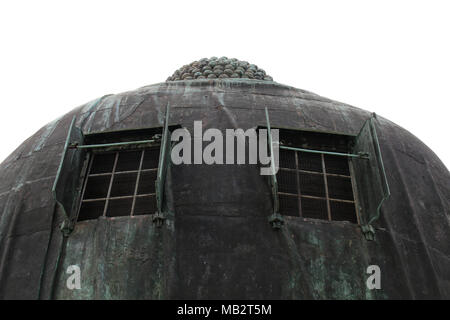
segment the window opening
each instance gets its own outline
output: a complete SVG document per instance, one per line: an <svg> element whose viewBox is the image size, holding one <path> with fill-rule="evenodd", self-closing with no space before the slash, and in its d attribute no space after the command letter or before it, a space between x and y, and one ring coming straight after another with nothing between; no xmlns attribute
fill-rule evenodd
<svg viewBox="0 0 450 320"><path fill-rule="evenodd" d="M296 216L333 221L349 221L353 223L361 223L359 213L361 199L369 196L364 192L357 193L357 188L360 184L361 177L355 177L354 161L359 169L355 172L361 176L361 163L374 167L372 158L376 158L377 166L373 171L384 174L384 170L379 150L370 156L372 150L379 148L374 125L373 130L364 136L360 133L357 137L335 134L284 129L280 129L280 141L278 145L271 142L270 122L267 107L266 110L266 121L270 154L274 154L274 148L278 148L280 158L278 173L271 176L270 181L274 206L274 212L269 219L278 213L291 216ZM365 124L360 132L369 132L363 128L369 126ZM365 144L373 145L373 148L368 148ZM373 125L373 118L367 120ZM388 185L384 178L384 185Z"/></svg>
<svg viewBox="0 0 450 320"><path fill-rule="evenodd" d="M280 144L272 143L270 122L267 108L265 108L269 150L272 160L272 172L275 173L273 162L274 149L278 147L280 167L277 174L271 175L269 179L272 192L274 213L268 218L274 228L279 228L283 223L283 217L278 214L329 220L349 221L355 223L361 224L362 231L368 240L374 240L374 230L371 224L379 218L381 205L388 198L390 194L375 127L376 121L375 113L365 122L357 137L317 132L280 129Z"/></svg>
<svg viewBox="0 0 450 320"><path fill-rule="evenodd" d="M166 216L163 211L164 193L164 186L171 148L170 137L171 131L181 126L176 125L169 128L169 105L168 103L163 128L154 128L96 133L85 136L80 128L75 126L76 116L74 116L70 125L60 163L52 190L55 201L63 213L64 217L61 229L66 237L73 229L75 220L80 212L79 220L88 220L101 216L117 216L126 214L137 215L154 213L153 220L159 227Z"/></svg>
<svg viewBox="0 0 450 320"><path fill-rule="evenodd" d="M107 152L108 153L93 153L90 162L89 171L86 178L80 211L78 217L78 221L94 219L100 216L112 217L133 215L154 214L156 211L156 194L155 189L156 173L158 169L159 157L159 147L152 147L139 150Z"/></svg>
<svg viewBox="0 0 450 320"><path fill-rule="evenodd" d="M280 213L285 215L326 220L351 221L349 222L358 223L358 216L353 193L352 178L350 174L349 161L347 158L323 153L310 153L301 151L294 148L285 149L280 144L280 152L279 169L277 174L278 186L278 194L280 201Z"/></svg>

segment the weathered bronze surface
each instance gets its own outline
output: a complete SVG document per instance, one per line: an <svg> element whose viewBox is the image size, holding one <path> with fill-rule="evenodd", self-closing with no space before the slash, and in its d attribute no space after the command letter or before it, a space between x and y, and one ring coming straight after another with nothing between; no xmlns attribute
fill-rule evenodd
<svg viewBox="0 0 450 320"><path fill-rule="evenodd" d="M376 223L376 240L368 241L363 237L360 226L346 222L309 220L298 217L284 217L284 226L278 230L273 230L266 218L272 213L271 193L266 177L260 176L258 168L248 165L189 165L173 166L169 169L165 190L170 213L160 229L152 223L152 216L105 218L77 223L72 233L64 239L59 228L63 215L56 207L51 192L72 117L85 134L163 126L165 107L170 102L170 125L179 124L192 131L193 120L202 120L206 128L250 128L265 124L264 107L268 108L272 126L355 135L371 114L367 111L321 97L315 94L266 80L236 79L183 80L146 86L137 90L104 97L79 107L44 127L18 147L0 166L0 297L35 299L171 299L175 298L204 299L227 298L268 299L335 299L450 298L450 235L449 218L450 178L448 170L432 151L410 133L378 115L378 133L391 196L382 206L381 217ZM366 268L373 263L381 267L381 290L368 290ZM81 266L81 290L68 290L66 268L71 265Z"/></svg>

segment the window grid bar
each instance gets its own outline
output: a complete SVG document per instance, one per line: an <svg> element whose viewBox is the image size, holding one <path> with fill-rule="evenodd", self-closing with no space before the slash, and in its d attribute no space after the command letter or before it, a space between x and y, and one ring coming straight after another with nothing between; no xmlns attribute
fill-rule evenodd
<svg viewBox="0 0 450 320"><path fill-rule="evenodd" d="M297 190L298 196L298 208L299 216L301 217L303 216L302 212L301 201L301 191L300 186L299 167L299 161L298 152L296 151L294 152L295 156L296 175Z"/></svg>
<svg viewBox="0 0 450 320"><path fill-rule="evenodd" d="M145 149L141 151L141 155L139 167L137 175L135 187L132 204L131 213L131 214L129 215L134 216L134 212L136 200L136 195L137 195L140 178L142 168L143 164L144 155L145 153Z"/></svg>
<svg viewBox="0 0 450 320"><path fill-rule="evenodd" d="M325 163L324 158L324 154L322 153L321 155L322 169L324 181L325 187L326 200L327 204L328 220L331 221L331 212L329 196L327 179Z"/></svg>
<svg viewBox="0 0 450 320"><path fill-rule="evenodd" d="M327 168L325 162L325 153L321 153L321 172L300 169L301 159L301 155L298 154L303 151L295 150L289 150L295 153L295 168L286 168L280 167L279 170L294 173L296 174L297 184L297 194L286 192L278 192L278 195L281 195L291 197L297 197L299 200L298 204L300 216L303 216L301 205L301 198L307 198L312 199L325 200L327 204L327 209L328 221L332 221L331 202L335 202L353 204L355 209L357 224L360 224L358 197L354 176L354 171L352 165L352 158L347 159L349 171L350 175L336 174L327 172ZM299 181L300 173L312 174L317 175L322 175L325 189L325 197L306 195L302 194ZM348 179L351 181L352 187L353 200L340 199L336 198L331 198L329 192L328 177L338 177Z"/></svg>
<svg viewBox="0 0 450 320"><path fill-rule="evenodd" d="M152 140L129 141L123 142L111 143L101 144L81 145L72 145L71 148L88 149L107 147L113 147L120 146L129 145L148 144L153 143L157 140L152 139Z"/></svg>
<svg viewBox="0 0 450 320"><path fill-rule="evenodd" d="M111 177L108 189L105 205L103 213L103 216L106 216L106 213L108 208L110 197L112 186L116 169L119 156L119 152L116 152L115 154L115 158L114 163L113 170L111 174Z"/></svg>
<svg viewBox="0 0 450 320"><path fill-rule="evenodd" d="M346 203L350 203L354 204L355 202L356 201L348 200L333 198L329 198L330 201L332 201ZM323 197L306 195L302 195L299 197L303 198L316 199L321 200L325 200L328 198ZM286 196L294 197L298 197L298 195L297 194L282 192L278 192L278 194Z"/></svg>
<svg viewBox="0 0 450 320"><path fill-rule="evenodd" d="M81 201L84 203L89 202L93 202L104 201L108 199L111 200L129 199L134 197L134 195L129 195L127 196L118 196L107 198L101 198L85 199ZM144 194L137 194L136 197L137 198L149 196L154 196L157 194L155 193L148 193Z"/></svg>
<svg viewBox="0 0 450 320"><path fill-rule="evenodd" d="M367 154L353 154L336 152L326 151L317 150L300 148L286 146L284 145L280 145L279 148L281 149L297 151L310 153L314 153L323 155L324 154L337 156L341 156L354 158L358 158L369 159Z"/></svg>
<svg viewBox="0 0 450 320"><path fill-rule="evenodd" d="M351 177L350 175L346 175L330 173L326 172L326 175L329 176L337 177L348 178L350 179ZM299 172L304 173L310 174L323 175L323 172L310 171L306 170L298 169ZM279 170L287 171L292 172L297 171L297 169L287 168L280 167Z"/></svg>
<svg viewBox="0 0 450 320"><path fill-rule="evenodd" d="M121 171L114 173L117 175L124 174L137 173L142 172L146 172L157 171L157 168L153 168L151 169L133 170L125 171ZM92 174L88 175L91 177L104 176L110 175L113 173L109 172L108 173L104 173Z"/></svg>
<svg viewBox="0 0 450 320"><path fill-rule="evenodd" d="M120 150L106 152L114 156L113 168L112 172L100 173L92 173L94 161L97 153L95 149L89 153L88 165L85 169L87 173L84 179L82 188L80 206L79 204L76 220L78 221L82 206L81 204L86 203L105 202L101 209L102 214L100 216L105 217L109 208L110 200L132 199L132 206L130 212L125 216L134 216L134 212L136 207L136 201L141 198L148 197L156 198L156 192L139 194L139 183L143 173L158 171L158 168L151 168L143 169L144 165L145 155L146 155L145 151L154 148L143 148L139 150L141 153L139 161L139 166L138 170L117 171L118 166L118 162L121 152ZM117 196L111 196L113 184L117 175L128 174L133 174L137 172L136 183L134 187L133 195ZM86 192L90 177L96 177L98 176L110 176L110 181L104 181L108 183L108 190L105 197L97 198L85 199ZM99 152L99 154L106 154L103 152Z"/></svg>

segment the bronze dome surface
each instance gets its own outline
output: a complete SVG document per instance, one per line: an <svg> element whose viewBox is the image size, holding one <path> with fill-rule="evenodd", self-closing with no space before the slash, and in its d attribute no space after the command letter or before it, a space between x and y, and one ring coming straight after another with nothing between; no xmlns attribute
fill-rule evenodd
<svg viewBox="0 0 450 320"><path fill-rule="evenodd" d="M186 65L175 71L173 75L168 78L167 81L194 80L198 79L235 78L253 79L258 80L273 81L271 76L267 75L265 71L257 66L246 61L241 61L235 58L231 58L223 57L219 58L215 57L208 58L203 58Z"/></svg>
<svg viewBox="0 0 450 320"><path fill-rule="evenodd" d="M82 204L81 195L89 161L86 157L67 157L80 160L66 170L59 170L67 143L72 142L71 125L92 144L108 137L116 142L138 140L150 130L162 128L168 105L170 110L169 125L184 128L194 141L194 122L202 120L204 131L214 128L226 133L227 129L248 129L267 126L266 106L273 128L356 137L372 112L272 81L248 79L171 81L148 85L135 90L102 96L71 110L43 127L18 147L0 166L0 299L251 299L260 300L301 299L450 299L450 201L450 173L435 154L414 135L380 115L376 116L376 131L391 195L382 205L380 218L375 223L376 235L373 241L365 240L361 225L347 221L323 220L297 215L286 215L284 227L275 231L267 218L273 213L272 189L266 177L260 175L257 165L211 165L169 165L164 195L167 217L162 227L154 223L155 214L110 217L106 215L96 219L79 221L77 207ZM68 185L67 198L75 203L70 216L76 223L72 233L64 235L60 229L65 215L56 203L52 190L57 176L62 173L81 182ZM80 266L82 288L71 290L67 287L69 266ZM369 289L367 267L377 264L381 271L381 289ZM297 187L302 172L298 170L298 178L284 179ZM345 179L341 174L330 174L325 181ZM94 179L102 179L113 174L105 171ZM137 175L134 171L123 171L124 176ZM150 177L151 168L143 177Z"/></svg>

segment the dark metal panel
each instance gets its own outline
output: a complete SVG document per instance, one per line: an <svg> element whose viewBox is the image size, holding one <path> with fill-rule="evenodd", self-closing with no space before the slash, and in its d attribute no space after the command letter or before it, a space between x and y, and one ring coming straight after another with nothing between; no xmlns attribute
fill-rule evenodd
<svg viewBox="0 0 450 320"><path fill-rule="evenodd" d="M178 262L176 272L179 276L176 289L172 294L172 298L179 299L228 299L232 297L238 299L276 299L283 298L283 285L288 286L289 280L290 263L287 251L279 247L280 243L281 233L273 231L265 217L256 218L251 216L231 217L202 214L178 217L175 221L176 250ZM271 250L275 246L282 250ZM214 208L210 208L210 212L214 212ZM285 294L290 291L285 289Z"/></svg>
<svg viewBox="0 0 450 320"><path fill-rule="evenodd" d="M52 190L55 201L61 209L66 218L64 225L61 226L62 230L66 233L70 232L73 228L72 222L75 217L74 209L77 205L78 193L80 192L81 178L81 174L86 156L86 152L84 149L74 148L70 148L70 145L83 145L84 141L84 136L81 130L75 126L75 115L70 125L61 160Z"/></svg>
<svg viewBox="0 0 450 320"><path fill-rule="evenodd" d="M353 148L353 153L368 156L368 158L357 158L353 159L353 165L358 196L359 196L360 214L363 230L367 237L372 240L374 231L371 224L380 217L381 204L389 197L390 193L383 162L375 126L375 120L372 116L364 124L355 140L355 144Z"/></svg>
<svg viewBox="0 0 450 320"><path fill-rule="evenodd" d="M50 230L29 233L10 238L11 247L8 253L6 263L3 271L4 275L1 282L0 295L1 299L38 299L39 295L41 273L47 248L47 243Z"/></svg>
<svg viewBox="0 0 450 320"><path fill-rule="evenodd" d="M97 220L78 223L68 239L61 267L62 272L70 265L80 265L83 271L81 290L69 290L66 286L66 277L64 271L59 275L56 285L55 299L158 299L170 297L172 279L176 276L173 271L175 266L174 231L171 220L166 220L165 228L158 228L153 224L151 216L137 216L135 217L101 218Z"/></svg>
<svg viewBox="0 0 450 320"><path fill-rule="evenodd" d="M378 228L376 242L365 241L358 226L341 222L316 222L298 217L286 217L286 226L274 233L265 217L272 212L270 192L266 179L260 176L257 166L173 166L169 168L166 188L167 204L171 209L163 227L156 230L148 216L109 218L102 221L86 222L69 237L66 254L62 256L59 271L55 272L54 266L59 248L58 241L52 241L46 252L48 264L44 271L45 294L40 295L47 298L52 275L58 276L56 298L170 298L174 297L315 298L352 298L356 299L387 298L447 298L450 292L448 251L449 235L448 219L450 191L448 170L431 151L413 136L389 121L379 118L377 129L392 196L382 207L383 213L374 226ZM112 97L96 107L92 102L74 111L78 116L78 125L87 133L91 128L96 132L162 126L167 101L171 104L171 120L191 130L193 120L203 120L205 128L248 128L266 124L263 107L268 105L272 125L356 135L370 113L300 90L276 84L256 84L249 81L232 82L206 81L200 84L185 82L176 84L162 83ZM50 149L51 143L65 140L66 132L62 133L61 121L41 130L0 165L0 194L9 194L0 198L5 203L0 222L0 234L5 235L16 222L27 220L27 213L20 210L25 198L19 186L30 183L30 177L44 178L54 170L62 148ZM0 248L4 256L1 297L37 297L35 287L40 275L26 268L42 269L42 260L32 260L34 252L41 252L48 244L48 233L45 237L9 238L9 245ZM83 291L68 291L65 285L67 265L82 263L86 270ZM366 278L365 269L369 264L378 264L382 271L382 290L368 292L364 286ZM112 102L135 94L145 100L135 108L130 103L123 107ZM36 166L44 168L43 150L59 155L49 158L48 172L40 175ZM9 264L11 253L20 249L29 259L13 258L21 265ZM33 288L29 289L22 277L27 271ZM33 200L27 204L30 213L40 201ZM196 248L204 248L201 256L193 254ZM412 271L414 264L422 265Z"/></svg>
<svg viewBox="0 0 450 320"><path fill-rule="evenodd" d="M171 134L169 130L170 105L167 104L163 130L162 134L157 175L155 183L156 201L157 206L157 210L158 210L154 219L159 226L162 222L161 219L164 219L163 207L165 184L167 173L167 167L169 166L171 157Z"/></svg>

